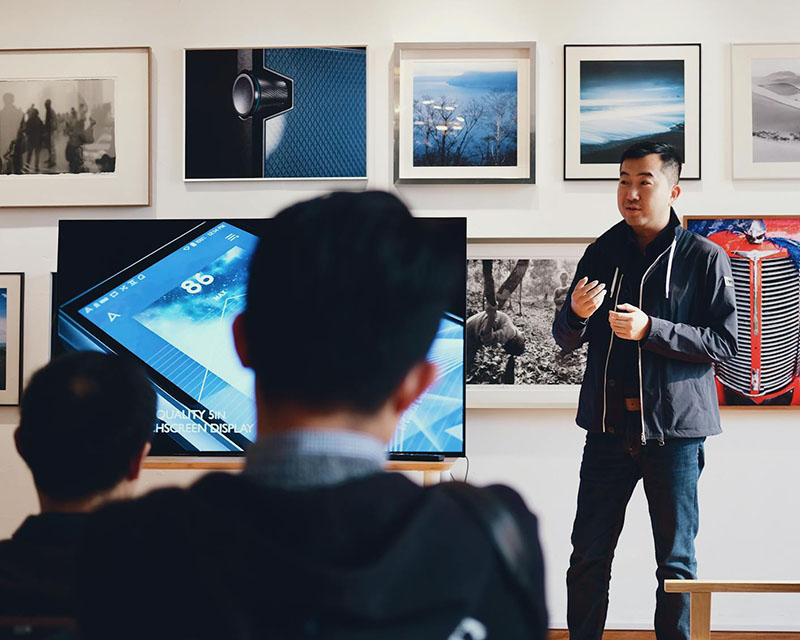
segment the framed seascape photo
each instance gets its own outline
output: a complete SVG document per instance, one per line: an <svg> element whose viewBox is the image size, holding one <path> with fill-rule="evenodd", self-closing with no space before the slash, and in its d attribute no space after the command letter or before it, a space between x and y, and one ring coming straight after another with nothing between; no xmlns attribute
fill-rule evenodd
<svg viewBox="0 0 800 640"><path fill-rule="evenodd" d="M736 295L738 324L738 353L733 359L714 365L720 405L743 407L800 407L800 217L760 216L686 216L683 223L686 228L711 240L723 248L730 259Z"/></svg>
<svg viewBox="0 0 800 640"><path fill-rule="evenodd" d="M396 184L451 183L534 183L535 177L535 43L480 43L396 44L394 51L394 180Z"/></svg>
<svg viewBox="0 0 800 640"><path fill-rule="evenodd" d="M184 180L189 181L216 180L367 179L367 46L323 46L317 47L299 47L224 49L186 49L185 56Z"/></svg>
<svg viewBox="0 0 800 640"><path fill-rule="evenodd" d="M544 241L472 242L468 244L467 277L466 364L467 372L467 407L472 408L499 407L511 408L540 407L576 407L586 361L586 347L566 354L557 346L552 336L552 327L556 314L567 301L567 294L579 260L589 242L561 243Z"/></svg>
<svg viewBox="0 0 800 640"><path fill-rule="evenodd" d="M18 405L20 397L22 372L22 353L23 301L24 277L23 273L0 273L0 405Z"/></svg>
<svg viewBox="0 0 800 640"><path fill-rule="evenodd" d="M625 149L636 142L659 141L674 145L683 160L682 179L700 179L700 100L701 48L699 44L679 45L564 45L564 180L618 179L620 158Z"/></svg>
<svg viewBox="0 0 800 640"><path fill-rule="evenodd" d="M733 177L737 179L800 178L800 44L742 44L732 46L732 114L733 136Z"/></svg>
<svg viewBox="0 0 800 640"><path fill-rule="evenodd" d="M148 206L150 202L150 49L143 47L100 49L46 49L0 50L0 207L95 206Z"/></svg>

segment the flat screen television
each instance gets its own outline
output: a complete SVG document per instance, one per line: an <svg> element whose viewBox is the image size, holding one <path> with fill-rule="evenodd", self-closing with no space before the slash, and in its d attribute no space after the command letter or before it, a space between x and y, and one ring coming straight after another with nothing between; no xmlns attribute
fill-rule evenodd
<svg viewBox="0 0 800 640"><path fill-rule="evenodd" d="M53 355L69 350L95 350L132 356L144 365L159 397L152 456L241 456L256 436L253 372L241 365L233 347L232 322L244 308L249 262L261 235L269 232L269 219L227 219L221 220L61 220L59 225L58 266L54 296ZM427 357L438 366L438 378L431 388L405 412L387 449L392 458L412 458L465 455L465 426L464 328L466 281L455 291ZM466 220L458 219L417 219L418 223L440 228L441 250L466 265Z"/></svg>

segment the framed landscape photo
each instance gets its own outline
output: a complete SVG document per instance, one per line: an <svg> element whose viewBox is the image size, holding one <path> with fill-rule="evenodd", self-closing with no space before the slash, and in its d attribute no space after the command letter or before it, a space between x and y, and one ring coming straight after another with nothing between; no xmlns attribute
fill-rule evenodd
<svg viewBox="0 0 800 640"><path fill-rule="evenodd" d="M510 43L403 43L395 45L393 98L394 110L394 183L399 184L454 183L534 183L535 177L535 42Z"/></svg>
<svg viewBox="0 0 800 640"><path fill-rule="evenodd" d="M20 400L22 363L23 293L24 285L24 275L20 273L0 273L0 405L18 405Z"/></svg>
<svg viewBox="0 0 800 640"><path fill-rule="evenodd" d="M684 216L684 227L705 237L722 247L730 259L736 296L738 325L738 354L732 359L715 365L715 375L720 406L761 408L774 407L800 407L800 217L766 216Z"/></svg>
<svg viewBox="0 0 800 640"><path fill-rule="evenodd" d="M150 78L151 50L145 46L101 49L36 49L0 50L0 207L97 206L149 206L151 197L150 180Z"/></svg>
<svg viewBox="0 0 800 640"><path fill-rule="evenodd" d="M467 408L577 408L578 394L586 363L586 347L567 353L557 346L552 335L552 326L557 312L568 302L567 295L579 260L589 242L510 241L469 242L467 250L467 311L466 336ZM496 314L490 311L489 306L496 307ZM495 316L490 325L490 314Z"/></svg>
<svg viewBox="0 0 800 640"><path fill-rule="evenodd" d="M701 166L700 105L701 48L699 44L670 45L564 45L564 180L618 179L620 158L625 149L637 142L656 141L669 143L677 149L683 161L682 179L699 179Z"/></svg>
<svg viewBox="0 0 800 640"><path fill-rule="evenodd" d="M331 180L367 180L367 46L307 46L184 50L184 105L184 180L190 181L326 179Z"/></svg>
<svg viewBox="0 0 800 640"><path fill-rule="evenodd" d="M800 178L800 44L737 44L731 48L732 73L733 179Z"/></svg>

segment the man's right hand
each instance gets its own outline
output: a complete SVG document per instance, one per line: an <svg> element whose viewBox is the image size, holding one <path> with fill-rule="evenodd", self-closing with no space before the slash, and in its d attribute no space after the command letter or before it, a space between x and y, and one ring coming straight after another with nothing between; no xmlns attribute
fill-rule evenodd
<svg viewBox="0 0 800 640"><path fill-rule="evenodd" d="M601 283L596 280L589 282L587 277L583 277L577 283L571 297L571 307L574 313L583 319L589 318L603 303L606 293L605 284Z"/></svg>

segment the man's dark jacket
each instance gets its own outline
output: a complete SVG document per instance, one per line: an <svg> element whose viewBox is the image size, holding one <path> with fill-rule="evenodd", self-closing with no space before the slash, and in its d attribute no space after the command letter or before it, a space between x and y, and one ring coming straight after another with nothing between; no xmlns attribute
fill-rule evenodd
<svg viewBox="0 0 800 640"><path fill-rule="evenodd" d="M573 350L588 341L588 358L579 401L576 423L591 432L613 432L624 424L624 403L620 384L609 384L607 369L614 343L620 340L611 331L607 313L618 304L629 303L642 309L652 319L649 333L639 344L640 394L644 434L647 439L702 437L721 433L718 402L712 364L733 357L737 351L737 324L734 286L729 259L721 247L681 227L673 210L669 225L674 231L674 238L656 258L644 274L639 288L628 287L625 279L638 250L632 231L624 221L614 226L588 247L578 265L569 296L581 277L605 283L607 292L603 305L586 321L576 315L569 304L564 305L553 326L554 339L563 350Z"/></svg>
<svg viewBox="0 0 800 640"><path fill-rule="evenodd" d="M79 538L88 517L85 513L45 513L28 517L10 539L0 542L0 615L12 617L42 616L59 617L69 617L74 616L73 587L74 559Z"/></svg>
<svg viewBox="0 0 800 640"><path fill-rule="evenodd" d="M242 475L210 474L187 490L162 489L135 501L106 506L91 517L79 557L79 624L84 638L273 638L447 640L464 619L475 619L487 628L489 638L544 640L546 632L542 559L535 518L513 490L499 486L490 489L515 515L529 548L529 571L538 599L523 601L510 584L486 534L461 505L439 487L422 488L400 474L378 473L331 487L296 490L267 488ZM470 636L452 635L456 640Z"/></svg>

